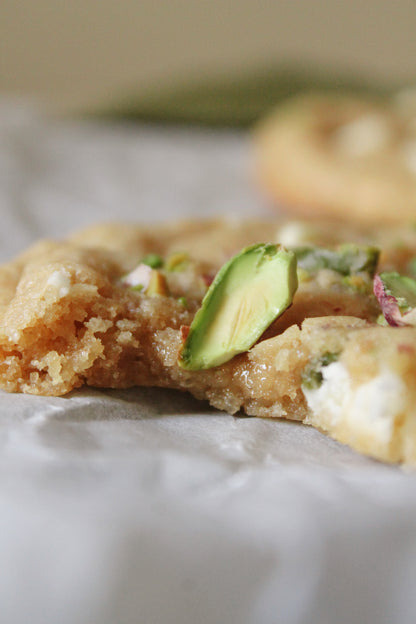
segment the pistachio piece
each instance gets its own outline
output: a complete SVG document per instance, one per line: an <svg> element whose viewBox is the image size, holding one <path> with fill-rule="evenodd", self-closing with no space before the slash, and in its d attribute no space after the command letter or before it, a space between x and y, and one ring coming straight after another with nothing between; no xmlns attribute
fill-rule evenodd
<svg viewBox="0 0 416 624"><path fill-rule="evenodd" d="M326 352L321 356L313 359L304 370L301 375L302 383L302 387L311 390L320 387L323 379L322 369L337 360L339 356L339 353Z"/></svg>
<svg viewBox="0 0 416 624"><path fill-rule="evenodd" d="M188 301L186 297L184 296L182 296L178 298L178 303L179 303L185 308L189 307L188 306Z"/></svg>
<svg viewBox="0 0 416 624"><path fill-rule="evenodd" d="M221 364L231 359L234 355L248 350L258 339L267 328L291 303L297 287L296 256L279 245L267 244L257 244L243 250L224 265L213 280L189 329L179 354L178 361L181 367L190 370L207 369Z"/></svg>
<svg viewBox="0 0 416 624"><path fill-rule="evenodd" d="M141 263L146 265L154 269L162 268L164 264L164 260L163 259L159 254L153 253L149 253L142 259Z"/></svg>
<svg viewBox="0 0 416 624"><path fill-rule="evenodd" d="M406 276L403 276L396 272L384 272L375 276L374 281L374 292L380 304L384 317L390 326L416 325L416 280Z"/></svg>
<svg viewBox="0 0 416 624"><path fill-rule="evenodd" d="M376 247L363 245L358 245L351 243L341 245L334 249L314 246L303 246L292 249L296 256L299 268L310 273L316 272L321 269L330 269L346 276L352 275L361 272L368 272L372 278L376 270L379 256L379 251Z"/></svg>
<svg viewBox="0 0 416 624"><path fill-rule="evenodd" d="M150 296L159 295L168 296L170 294L166 278L158 269L152 269L150 280L146 290L146 294Z"/></svg>
<svg viewBox="0 0 416 624"><path fill-rule="evenodd" d="M175 252L168 257L166 261L166 270L171 271L181 271L186 269L189 265L190 261L189 254L182 252Z"/></svg>

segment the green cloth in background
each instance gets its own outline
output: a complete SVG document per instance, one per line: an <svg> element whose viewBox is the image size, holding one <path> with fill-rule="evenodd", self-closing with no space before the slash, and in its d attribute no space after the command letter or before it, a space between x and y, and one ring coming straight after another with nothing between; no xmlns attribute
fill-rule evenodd
<svg viewBox="0 0 416 624"><path fill-rule="evenodd" d="M276 69L259 71L243 76L236 76L228 78L202 79L189 85L183 85L168 89L164 88L154 90L144 95L121 98L112 105L93 114L105 118L171 123L182 123L218 127L248 127L281 101L300 92L321 91L339 92L346 91L369 95L380 96L387 94L387 89L345 76L325 74L302 70Z"/></svg>

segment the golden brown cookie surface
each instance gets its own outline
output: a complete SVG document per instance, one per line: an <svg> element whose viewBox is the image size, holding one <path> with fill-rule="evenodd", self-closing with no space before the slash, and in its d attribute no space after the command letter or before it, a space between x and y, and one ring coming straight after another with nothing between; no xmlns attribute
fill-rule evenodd
<svg viewBox="0 0 416 624"><path fill-rule="evenodd" d="M167 387L186 391L229 413L244 412L252 416L279 417L308 422L356 449L383 460L416 463L416 425L414 379L416 372L416 327L395 328L378 325L381 309L372 291L373 249L365 244L383 244L380 267L411 272L411 260L416 254L416 232L407 227L387 228L371 238L365 229L352 228L335 231L330 225L299 222L234 222L230 220L149 226L116 224L99 226L80 232L61 242L43 241L0 269L0 387L7 391L60 396L84 384L98 387L121 388L138 385ZM178 353L182 344L184 328L189 327L217 269L240 248L259 241L280 242L293 249L297 257L299 286L290 308L270 326L250 350L208 370L186 371L178 365ZM360 244L344 247L346 241Z"/></svg>

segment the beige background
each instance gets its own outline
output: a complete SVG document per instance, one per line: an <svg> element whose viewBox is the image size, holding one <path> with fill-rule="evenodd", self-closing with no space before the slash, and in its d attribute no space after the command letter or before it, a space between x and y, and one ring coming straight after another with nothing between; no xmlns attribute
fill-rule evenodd
<svg viewBox="0 0 416 624"><path fill-rule="evenodd" d="M219 72L243 72L246 68L285 62L306 63L314 67L352 71L382 82L408 82L416 78L416 0L280 0L276 1L228 0L187 0L0 0L0 93L36 95L55 106L74 107L104 102L118 94L135 89L139 93L147 88L193 78L202 74L214 75Z"/></svg>

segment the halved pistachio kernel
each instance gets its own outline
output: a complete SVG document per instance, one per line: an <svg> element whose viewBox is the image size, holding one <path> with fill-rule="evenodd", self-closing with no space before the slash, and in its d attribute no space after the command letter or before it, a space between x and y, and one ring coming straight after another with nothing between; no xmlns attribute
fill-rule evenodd
<svg viewBox="0 0 416 624"><path fill-rule="evenodd" d="M271 323L291 304L297 285L296 259L293 252L288 251L279 245L267 244L258 244L244 249L225 264L217 274L209 288L183 342L178 358L179 365L184 369L197 370L212 368L230 360L234 355L247 351L256 342Z"/></svg>

